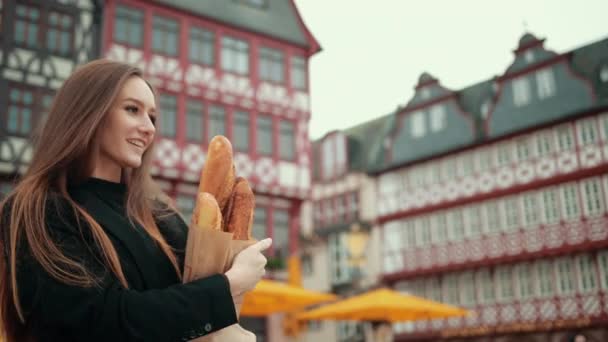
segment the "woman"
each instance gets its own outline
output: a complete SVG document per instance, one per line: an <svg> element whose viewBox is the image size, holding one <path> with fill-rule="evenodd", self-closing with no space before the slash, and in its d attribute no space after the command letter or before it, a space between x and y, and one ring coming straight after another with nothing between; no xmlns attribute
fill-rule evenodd
<svg viewBox="0 0 608 342"><path fill-rule="evenodd" d="M39 135L28 171L0 207L1 222L0 294L1 322L6 341L186 341L218 330L237 322L236 309L246 291L251 290L263 275L266 261L261 252L271 244L268 238L240 252L229 271L185 284L181 282L187 227L154 185L148 172L157 116L153 90L143 79L141 71L129 65L99 59L83 66L69 77L57 93L43 129Z"/></svg>

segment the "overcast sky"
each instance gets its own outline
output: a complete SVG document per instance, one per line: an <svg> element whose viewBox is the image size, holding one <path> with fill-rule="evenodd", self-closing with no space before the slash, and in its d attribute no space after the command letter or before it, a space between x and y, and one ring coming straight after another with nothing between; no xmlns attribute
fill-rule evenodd
<svg viewBox="0 0 608 342"><path fill-rule="evenodd" d="M401 104L405 104L413 95L413 89L420 74L425 71L430 73L449 89L459 89L503 73L513 59L513 51L526 29L540 38L546 38L545 47L556 52L564 52L608 36L608 0L547 0L543 1L529 0L492 1L484 0L426 0L422 1L400 0L295 0L305 22L322 47L322 51L310 59L312 118L310 128L310 138L318 139L331 130L347 128L389 113Z"/></svg>

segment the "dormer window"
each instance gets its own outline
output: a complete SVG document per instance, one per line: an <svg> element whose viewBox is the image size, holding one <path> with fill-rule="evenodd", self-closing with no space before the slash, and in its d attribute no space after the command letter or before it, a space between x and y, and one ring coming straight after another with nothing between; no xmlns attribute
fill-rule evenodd
<svg viewBox="0 0 608 342"><path fill-rule="evenodd" d="M542 99L550 97L554 95L556 86L554 75L551 68L547 68L536 73L537 89L539 98Z"/></svg>
<svg viewBox="0 0 608 342"><path fill-rule="evenodd" d="M413 138L418 138L423 137L426 133L425 120L424 116L424 112L416 112L412 114L411 115L411 133Z"/></svg>
<svg viewBox="0 0 608 342"><path fill-rule="evenodd" d="M444 106L438 105L432 108L430 112L431 118L431 131L433 132L437 132L443 130L446 126L446 114Z"/></svg>
<svg viewBox="0 0 608 342"><path fill-rule="evenodd" d="M608 64L606 64L601 68L600 73L600 80L605 83L607 83L608 81Z"/></svg>
<svg viewBox="0 0 608 342"><path fill-rule="evenodd" d="M532 63L534 60L534 54L532 50L527 50L524 56L527 63Z"/></svg>
<svg viewBox="0 0 608 342"><path fill-rule="evenodd" d="M520 107L527 105L531 101L530 90L530 86L527 78L521 76L520 78L513 80L513 99L515 106Z"/></svg>
<svg viewBox="0 0 608 342"><path fill-rule="evenodd" d="M346 137L342 134L338 133L326 137L322 143L321 151L322 179L325 180L329 180L341 175L347 170L347 159L346 155L347 151L347 146Z"/></svg>

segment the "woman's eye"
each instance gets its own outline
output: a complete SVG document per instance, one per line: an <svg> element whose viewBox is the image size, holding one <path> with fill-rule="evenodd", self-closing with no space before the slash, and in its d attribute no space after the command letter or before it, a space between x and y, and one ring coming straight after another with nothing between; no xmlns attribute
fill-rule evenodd
<svg viewBox="0 0 608 342"><path fill-rule="evenodd" d="M138 107L134 106L129 106L125 107L126 110L132 113L137 113L138 111Z"/></svg>

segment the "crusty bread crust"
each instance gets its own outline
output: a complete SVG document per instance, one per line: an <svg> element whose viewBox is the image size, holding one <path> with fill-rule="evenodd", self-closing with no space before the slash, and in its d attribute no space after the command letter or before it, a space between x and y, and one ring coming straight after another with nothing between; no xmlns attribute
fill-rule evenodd
<svg viewBox="0 0 608 342"><path fill-rule="evenodd" d="M239 240L249 240L252 238L251 233L253 224L255 203L255 198L250 186L246 179L238 176L229 204L229 208L225 216L225 223L224 230L234 234L232 239Z"/></svg>
<svg viewBox="0 0 608 342"><path fill-rule="evenodd" d="M235 171L233 161L233 152L231 142L225 137L220 135L213 137L209 144L208 152L204 167L202 171L198 192L200 193L205 192L209 193L214 196L219 206L220 211L224 212L232 193L235 182Z"/></svg>

